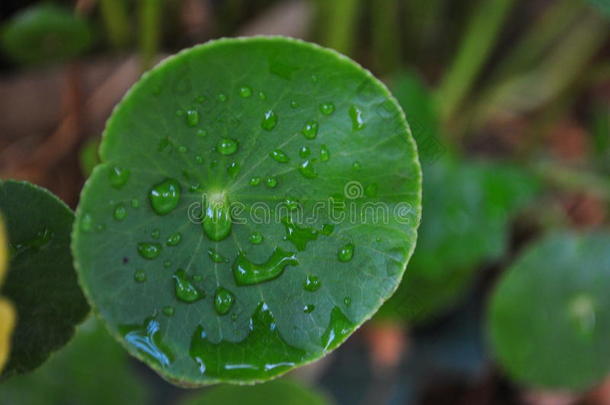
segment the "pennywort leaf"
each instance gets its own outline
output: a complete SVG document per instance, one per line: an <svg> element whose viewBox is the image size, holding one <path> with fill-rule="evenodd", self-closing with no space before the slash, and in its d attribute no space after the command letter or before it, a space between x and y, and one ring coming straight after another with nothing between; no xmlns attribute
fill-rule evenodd
<svg viewBox="0 0 610 405"><path fill-rule="evenodd" d="M109 119L101 147L102 164L97 166L83 190L73 236L73 248L80 279L88 297L111 331L132 354L144 361L170 381L191 386L223 381L243 383L266 380L319 358L339 345L389 297L396 287L414 247L420 212L420 170L415 147L402 111L384 86L361 67L335 52L289 38L259 37L247 39L224 39L189 49L161 63L132 88Z"/></svg>

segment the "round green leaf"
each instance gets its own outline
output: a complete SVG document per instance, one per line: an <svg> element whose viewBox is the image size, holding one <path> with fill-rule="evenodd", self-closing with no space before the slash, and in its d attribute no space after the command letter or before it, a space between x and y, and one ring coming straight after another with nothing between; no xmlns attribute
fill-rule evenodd
<svg viewBox="0 0 610 405"><path fill-rule="evenodd" d="M550 235L529 247L507 271L501 280L492 298L489 310L489 330L492 344L499 361L511 377L527 385L578 390L586 389L603 379L610 371L610 346L607 341L610 334L610 295L607 290L610 283L610 235L607 231L576 234L566 232Z"/></svg>
<svg viewBox="0 0 610 405"><path fill-rule="evenodd" d="M15 61L24 64L35 64L61 62L75 57L86 51L90 46L92 39L91 29L85 20L75 15L71 10L51 4L46 3L33 6L24 10L12 18L1 32L0 42L5 53Z"/></svg>
<svg viewBox="0 0 610 405"><path fill-rule="evenodd" d="M88 312L89 308L79 287L73 267L70 249L70 235L74 216L70 209L54 195L44 189L28 183L8 180L0 182L0 211L4 213L9 239L10 257L8 274L3 285L0 289L0 294L10 300L16 308L18 321L16 328L13 332L10 358L3 375L26 372L36 368L46 360L50 353L65 345L73 335L75 325L82 321Z"/></svg>
<svg viewBox="0 0 610 405"><path fill-rule="evenodd" d="M97 405L120 404L150 404L150 395L145 384L132 368L127 354L95 319L90 318L77 328L74 339L42 366L30 374L15 376L0 384L0 405L14 405L18 404L37 405L55 405L78 404Z"/></svg>
<svg viewBox="0 0 610 405"><path fill-rule="evenodd" d="M252 405L267 405L271 403L286 405L328 405L329 401L323 396L292 381L286 379L282 379L266 383L252 386L229 386L225 385L213 388L211 390L182 402L182 405L232 405L242 403Z"/></svg>
<svg viewBox="0 0 610 405"><path fill-rule="evenodd" d="M538 187L538 181L512 164L480 161L467 162L456 158L446 157L424 167L424 214L419 234L417 249L410 262L398 291L379 311L377 319L393 319L417 323L427 321L451 307L467 290L478 267L486 261L497 259L503 255L508 245L509 225L516 211L531 199Z"/></svg>
<svg viewBox="0 0 610 405"><path fill-rule="evenodd" d="M132 354L145 361L166 378L179 384L198 385L220 381L247 382L266 380L318 358L339 345L387 299L395 289L413 249L420 212L420 169L414 144L402 112L385 87L357 64L332 51L289 38L223 39L182 52L159 65L133 87L109 120L101 146L102 164L95 168L83 191L75 225L73 248L81 280L89 299L113 332Z"/></svg>

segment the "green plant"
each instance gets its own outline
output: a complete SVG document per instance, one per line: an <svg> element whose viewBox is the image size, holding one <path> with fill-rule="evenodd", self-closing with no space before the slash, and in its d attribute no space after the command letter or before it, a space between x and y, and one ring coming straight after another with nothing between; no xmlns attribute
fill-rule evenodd
<svg viewBox="0 0 610 405"><path fill-rule="evenodd" d="M610 295L606 292L610 276L610 259L608 255L610 236L607 232L598 231L579 234L568 232L559 232L550 234L528 248L507 271L498 285L490 303L488 317L489 335L498 359L508 373L516 380L531 386L583 390L602 380L610 371L608 337L610 330Z"/></svg>

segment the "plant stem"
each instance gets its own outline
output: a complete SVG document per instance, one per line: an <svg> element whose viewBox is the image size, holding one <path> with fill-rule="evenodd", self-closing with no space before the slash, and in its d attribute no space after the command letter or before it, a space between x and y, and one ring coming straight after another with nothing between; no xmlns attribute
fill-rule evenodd
<svg viewBox="0 0 610 405"><path fill-rule="evenodd" d="M322 28L320 34L321 43L349 56L352 52L355 40L355 35L354 33L361 5L361 0L317 0L318 15Z"/></svg>
<svg viewBox="0 0 610 405"><path fill-rule="evenodd" d="M466 96L476 77L483 66L494 44L506 17L514 4L514 0L481 0L470 21L455 58L444 78L437 92L437 98L441 115L444 122L450 121L454 113L459 109L459 105Z"/></svg>
<svg viewBox="0 0 610 405"><path fill-rule="evenodd" d="M130 26L125 3L123 0L100 0L100 10L108 38L113 47L117 49L122 49L126 48L130 41Z"/></svg>
<svg viewBox="0 0 610 405"><path fill-rule="evenodd" d="M139 24L139 45L141 69L143 70L150 68L159 48L160 35L161 29L161 22L162 0L139 0L139 8L138 12Z"/></svg>

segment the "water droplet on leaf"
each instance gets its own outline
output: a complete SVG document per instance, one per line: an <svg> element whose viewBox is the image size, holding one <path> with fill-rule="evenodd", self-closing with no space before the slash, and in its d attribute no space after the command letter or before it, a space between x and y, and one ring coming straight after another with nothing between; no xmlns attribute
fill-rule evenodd
<svg viewBox="0 0 610 405"><path fill-rule="evenodd" d="M140 256L148 260L152 260L156 258L161 254L162 250L162 246L158 243L152 243L142 242L137 244L137 250Z"/></svg>
<svg viewBox="0 0 610 405"><path fill-rule="evenodd" d="M169 178L153 186L149 192L149 201L154 211L159 215L166 215L176 208L179 202L181 193L181 187L177 180Z"/></svg>

